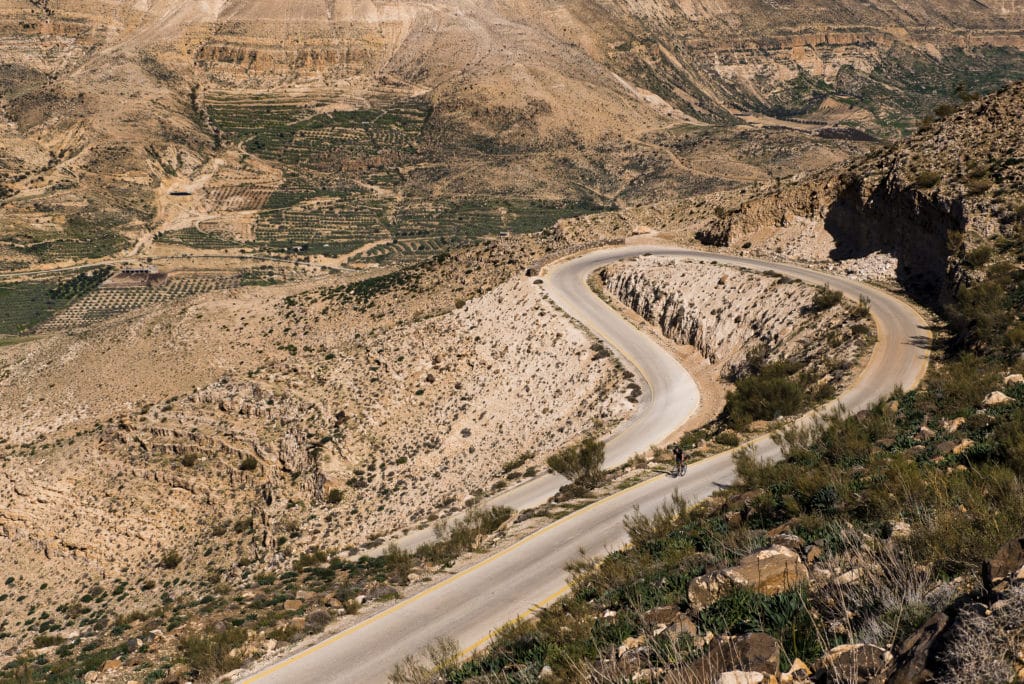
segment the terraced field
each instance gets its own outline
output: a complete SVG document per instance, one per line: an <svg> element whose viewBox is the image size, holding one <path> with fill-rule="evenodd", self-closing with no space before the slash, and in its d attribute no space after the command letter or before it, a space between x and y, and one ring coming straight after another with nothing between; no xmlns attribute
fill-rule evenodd
<svg viewBox="0 0 1024 684"><path fill-rule="evenodd" d="M563 217L596 210L589 206L560 204L523 198L468 198L442 201L405 194L403 170L429 162L429 155L421 150L422 135L432 111L428 102L418 100L392 101L372 109L325 111L328 98L297 101L282 98L259 100L222 93L209 95L205 104L212 123L233 142L242 146L246 151L280 167L285 182L271 194L257 188L219 188L206 196L221 210L257 209L253 246L267 253L299 252L337 257L373 243L390 240L352 258L362 263L411 263L492 234L541 230ZM161 240L204 249L222 249L237 245L191 229L164 236Z"/></svg>
<svg viewBox="0 0 1024 684"><path fill-rule="evenodd" d="M173 276L161 282L149 285L104 285L79 299L36 328L38 332L66 331L81 328L93 323L124 313L217 290L222 290L241 285L242 281L239 275L211 276Z"/></svg>

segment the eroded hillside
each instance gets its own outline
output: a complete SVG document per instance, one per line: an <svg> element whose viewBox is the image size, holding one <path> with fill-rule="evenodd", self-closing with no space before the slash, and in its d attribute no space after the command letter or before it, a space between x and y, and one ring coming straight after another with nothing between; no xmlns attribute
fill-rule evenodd
<svg viewBox="0 0 1024 684"><path fill-rule="evenodd" d="M984 5L796 2L777 7L737 0L722 5L646 3L455 2L443 6L401 2L261 2L4 0L0 7L0 32L6 52L0 68L0 114L6 129L0 154L0 195L5 196L0 252L7 269L103 257L129 250L146 255L153 241L189 252L249 250L376 263L431 255L491 232L536 230L565 215L677 193L732 187L827 165L867 148L873 136L885 138L954 94L993 87L1020 73L1020 15Z"/></svg>

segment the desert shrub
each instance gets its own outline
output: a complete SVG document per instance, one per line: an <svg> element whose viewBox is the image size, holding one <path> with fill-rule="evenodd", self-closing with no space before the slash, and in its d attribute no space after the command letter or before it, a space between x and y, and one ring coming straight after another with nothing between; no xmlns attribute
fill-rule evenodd
<svg viewBox="0 0 1024 684"><path fill-rule="evenodd" d="M237 668L243 663L240 656L230 655L231 651L245 643L247 636L245 629L234 627L219 630L211 627L203 631L197 631L182 637L179 642L179 648L184 662L195 670L201 679L211 680L223 673Z"/></svg>
<svg viewBox="0 0 1024 684"><path fill-rule="evenodd" d="M1024 475L1024 409L1017 408L997 424L993 432L994 441L997 447L999 458L1018 473Z"/></svg>
<svg viewBox="0 0 1024 684"><path fill-rule="evenodd" d="M452 523L443 520L434 528L438 541L423 544L415 550L415 556L431 563L448 563L463 553L473 548L480 535L488 535L498 530L513 514L513 509L507 507L497 506L492 508L476 509L469 511L463 520Z"/></svg>
<svg viewBox="0 0 1024 684"><path fill-rule="evenodd" d="M735 447L739 446L740 442L739 436L735 431L727 430L716 435L715 440L718 444L730 447Z"/></svg>
<svg viewBox="0 0 1024 684"><path fill-rule="evenodd" d="M180 564L182 559L181 555L175 550L169 550L162 555L160 561L160 566L165 569L170 570L177 568Z"/></svg>
<svg viewBox="0 0 1024 684"><path fill-rule="evenodd" d="M960 619L945 644L940 658L946 669L944 680L956 684L982 684L1017 680L1017 658L1021 641L1024 622L1024 587L1018 585L1011 588L1005 600L999 602L999 606L987 614L977 614L962 610Z"/></svg>
<svg viewBox="0 0 1024 684"><path fill-rule="evenodd" d="M994 185L994 181L989 176L983 176L976 178L969 178L966 183L966 190L969 195L977 195L982 194L989 190Z"/></svg>
<svg viewBox="0 0 1024 684"><path fill-rule="evenodd" d="M329 612L325 610L318 610L305 614L305 620L306 632L310 634L315 634L321 632L331 623L333 618Z"/></svg>
<svg viewBox="0 0 1024 684"><path fill-rule="evenodd" d="M185 454L181 459L181 464L185 467L190 468L194 466L197 461L197 456L194 454Z"/></svg>
<svg viewBox="0 0 1024 684"><path fill-rule="evenodd" d="M549 458L547 462L549 467L554 471L562 475L576 484L588 487L596 486L603 478L602 467L605 455L605 444L593 438L587 438L578 445L566 448Z"/></svg>
<svg viewBox="0 0 1024 684"><path fill-rule="evenodd" d="M920 188L925 188L925 189L933 187L941 180L942 174L936 171L929 170L919 172L915 178L915 185Z"/></svg>
<svg viewBox="0 0 1024 684"><path fill-rule="evenodd" d="M830 644L823 643L810 611L806 588L796 588L771 596L766 596L744 587L740 587L702 611L699 617L700 628L718 634L743 634L751 632L761 632L769 634L779 640L784 652L790 660L796 657L809 659L819 657Z"/></svg>
<svg viewBox="0 0 1024 684"><path fill-rule="evenodd" d="M987 264L993 255L993 247L988 244L984 244L968 252L965 256L966 263L972 268L976 269L981 268Z"/></svg>
<svg viewBox="0 0 1024 684"><path fill-rule="evenodd" d="M252 471L256 469L258 465L258 462L256 458L252 456L248 456L244 459L243 459L239 466L240 470L245 471Z"/></svg>
<svg viewBox="0 0 1024 684"><path fill-rule="evenodd" d="M421 653L408 656L395 666L388 680L394 684L432 684L438 681L438 671L454 667L458 663L460 656L460 649L457 642L450 638L446 637L438 639L427 646Z"/></svg>
<svg viewBox="0 0 1024 684"><path fill-rule="evenodd" d="M48 634L41 634L33 638L33 646L36 648L44 648L60 644L64 642L64 638L58 635Z"/></svg>
<svg viewBox="0 0 1024 684"><path fill-rule="evenodd" d="M840 291L831 289L825 285L816 289L815 293L812 298L811 307L814 311L823 311L833 307L840 303L843 299L843 295Z"/></svg>
<svg viewBox="0 0 1024 684"><path fill-rule="evenodd" d="M327 503L334 505L340 503L343 499L343 492L336 488L332 488L328 493L326 499Z"/></svg>
<svg viewBox="0 0 1024 684"><path fill-rule="evenodd" d="M727 394L723 417L727 425L736 430L745 430L753 420L769 420L781 415L792 415L801 409L804 399L804 384L798 379L794 379L793 363L780 362L759 367L755 372L737 380L735 389Z"/></svg>

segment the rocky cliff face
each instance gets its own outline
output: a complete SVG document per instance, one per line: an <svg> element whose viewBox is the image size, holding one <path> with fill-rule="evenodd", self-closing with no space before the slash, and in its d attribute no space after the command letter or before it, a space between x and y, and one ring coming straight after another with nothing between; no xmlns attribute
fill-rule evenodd
<svg viewBox="0 0 1024 684"><path fill-rule="evenodd" d="M774 250L811 260L853 260L878 252L889 254L897 261L896 278L909 292L930 303L947 301L963 278L970 277L972 251L993 248L1019 234L1024 196L1020 191L1024 165L1016 153L1024 144L1024 129L1019 125L1024 108L1024 87L1017 84L993 96L972 102L940 121L925 124L917 134L886 151L873 154L838 171L795 182L735 206L697 236L706 243L745 249Z"/></svg>
<svg viewBox="0 0 1024 684"><path fill-rule="evenodd" d="M602 273L603 283L610 293L661 330L664 335L678 344L693 346L726 377L743 368L748 353L760 348L767 350L769 360L796 359L806 362L811 370L827 376L827 381L840 382L847 377L866 341L864 334L853 330L848 309L839 306L824 312L812 312L813 286L785 278L704 262L647 257L606 267Z"/></svg>

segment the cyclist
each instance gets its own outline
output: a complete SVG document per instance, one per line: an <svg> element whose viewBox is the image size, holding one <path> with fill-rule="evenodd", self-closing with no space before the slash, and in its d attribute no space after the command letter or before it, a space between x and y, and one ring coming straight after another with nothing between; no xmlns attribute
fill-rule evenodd
<svg viewBox="0 0 1024 684"><path fill-rule="evenodd" d="M672 449L675 461L675 469L674 476L679 477L683 475L686 471L685 457L684 450L680 444L676 443Z"/></svg>

